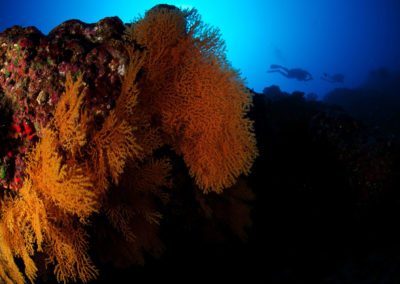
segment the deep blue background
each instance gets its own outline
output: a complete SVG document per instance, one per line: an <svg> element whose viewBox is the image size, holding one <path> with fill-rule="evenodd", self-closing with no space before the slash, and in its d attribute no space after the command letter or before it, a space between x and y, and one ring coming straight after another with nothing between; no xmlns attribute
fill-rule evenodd
<svg viewBox="0 0 400 284"><path fill-rule="evenodd" d="M29 26L34 25L46 34L53 28L68 19L78 19L89 23L96 22L105 16L119 16L123 22L131 22L156 4L165 3L184 8L197 8L202 17L203 21L220 29L227 46L228 56L234 68L240 69L249 87L260 93L264 88L273 84L280 86L283 91L291 92L297 90L316 93L321 97L326 93L336 87L355 87L363 83L369 71L383 66L392 69L400 69L400 0L287 0L271 1L252 0L240 1L227 0L219 1L215 0L157 1L150 0L122 1L49 1L20 1L0 0L0 32L13 25ZM285 78L277 73L265 73L271 64L280 64L290 68L304 68L313 74L314 80L305 82ZM320 79L324 72L331 74L340 73L345 75L344 84L332 84Z"/></svg>

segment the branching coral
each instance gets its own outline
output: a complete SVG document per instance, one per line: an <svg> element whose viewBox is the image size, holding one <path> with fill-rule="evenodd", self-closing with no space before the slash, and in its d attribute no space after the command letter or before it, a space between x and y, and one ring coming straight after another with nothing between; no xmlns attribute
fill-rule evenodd
<svg viewBox="0 0 400 284"><path fill-rule="evenodd" d="M167 159L149 160L140 165L131 162L126 169L126 173L122 177L121 184L110 193L107 201L104 206L105 213L110 223L120 234L108 233L107 241L112 240L113 244L103 251L103 258L112 261L118 266L127 266L133 263L137 263L144 264L144 259L143 252L151 253L157 257L165 249L158 235L159 227L162 216L157 207L157 202L167 203L169 198L168 193L162 190L162 187L171 186L169 175L171 169L171 165ZM131 173L136 173L132 177Z"/></svg>
<svg viewBox="0 0 400 284"><path fill-rule="evenodd" d="M32 183L28 181L20 191L20 198L14 199L7 198L3 204L1 209L2 215L2 219L0 225L0 245L1 265L5 270L3 273L8 276L4 279L9 283L15 282L20 283L24 283L24 278L19 271L17 266L14 261L14 256L21 257L24 262L26 275L32 282L36 275L37 269L31 257L33 255L35 244L38 250L42 250L43 235L49 233L48 218L43 203L32 189ZM0 267L0 276L2 270Z"/></svg>
<svg viewBox="0 0 400 284"><path fill-rule="evenodd" d="M58 153L57 144L58 143L56 135L52 130L46 128L41 141L28 157L29 161L27 173L35 189L45 200L53 203L65 212L70 214L74 214L79 217L82 221L86 220L95 209L96 205L95 196L91 189L92 183L89 176L84 175L84 170L78 164L68 164L63 161L63 157Z"/></svg>
<svg viewBox="0 0 400 284"><path fill-rule="evenodd" d="M65 151L71 152L74 157L76 155L76 151L86 144L86 131L82 128L87 127L87 124L79 124L80 120L82 103L85 96L86 91L85 89L81 90L83 84L81 75L76 82L71 81L74 79L69 75L66 78L66 84L69 88L61 98L54 115L54 123L57 130L58 130L60 143Z"/></svg>
<svg viewBox="0 0 400 284"><path fill-rule="evenodd" d="M143 75L139 81L141 92L141 102L152 115L158 119L164 133L168 135L167 142L183 157L198 185L205 192L213 191L221 193L223 189L234 184L237 177L243 173L247 174L257 153L251 121L245 116L251 105L251 98L237 72L232 69L224 55L224 45L217 31L202 24L195 10L183 11L168 6L160 5L147 12L146 17L134 24L128 34L141 45L147 48L148 54L143 69Z"/></svg>
<svg viewBox="0 0 400 284"><path fill-rule="evenodd" d="M172 186L171 172L174 168L166 154L172 150L182 157L197 185L206 193L212 191L219 193L233 185L241 174L248 174L257 152L251 121L245 116L251 104L251 98L237 72L231 68L224 54L224 46L218 32L202 24L195 10L183 11L162 4L149 11L145 16L126 31L122 52L128 60L121 62L120 94L108 108L93 116L92 102L88 102L89 85L83 81L85 75L80 72L66 75L65 90L54 109L52 118L40 132L40 139L25 156L26 166L22 188L2 198L0 218L0 277L7 282L25 283L25 279L15 262L14 258L22 258L26 276L31 282L36 278L37 268L33 258L38 251L44 254L46 266L50 264L58 281L64 282L80 280L86 282L96 277L99 273L89 255L88 226L93 224L93 231L106 227L104 234L99 234L98 239L102 246L104 260L110 255L115 263L144 263L143 252L150 252L157 257L164 249L158 234L163 208L171 197L166 189ZM234 190L232 195L222 198L228 205L219 207L233 215L236 208L241 216L225 220L240 237L245 238L243 227L250 224L248 206L243 201L252 197L237 197ZM105 239L115 241L116 245L111 248Z"/></svg>
<svg viewBox="0 0 400 284"><path fill-rule="evenodd" d="M82 96L79 90L82 84L81 77L75 82L68 76L65 95L68 100L63 100L56 109L55 122L54 120L55 130L51 125L44 130L41 140L27 156L26 180L16 196L8 198L3 201L1 223L3 236L2 251L11 251L13 256L22 258L24 262L26 275L32 282L35 277L37 269L31 258L34 253L34 246L39 251L43 250L48 257L47 262L55 264L55 272L58 281L66 282L70 279L76 279L76 274L84 281L94 277L97 273L87 253L87 245L86 236L82 231L82 225L88 222L88 218L92 213L97 211L97 202L92 187L91 177L85 175L82 167L78 164L65 160L67 156L72 160L72 155L68 155L63 155L64 137L70 135L74 137L78 126L70 121L76 121L75 115L68 115L71 109L67 107L67 102L78 107ZM73 151L76 147L75 143L79 144L79 140L72 139L73 143L64 148ZM10 277L14 282L23 283L21 278Z"/></svg>
<svg viewBox="0 0 400 284"><path fill-rule="evenodd" d="M131 157L137 148L134 143L133 130L124 120L120 121L112 110L105 120L95 139L89 135L90 140L87 145L88 131L95 126L88 124L95 123L84 115L82 109L82 102L85 92L81 75L75 82L69 74L66 81L66 90L55 110L54 119L44 130L40 141L27 156L26 179L23 186L14 198L5 199L2 206L2 244L1 251L7 256L8 270L18 275L9 253L24 260L26 274L31 281L35 278L36 267L31 258L35 245L47 255L47 262L54 264L57 280L64 282L76 279L77 275L84 283L95 277L97 272L88 254L87 234L83 226L88 223L89 217L101 207L99 195L104 195L106 188L95 190L99 183L96 177L96 169L103 167L102 173L116 183L127 159ZM89 165L86 161L101 160L105 161L103 165L97 163ZM9 277L14 281L21 283L23 278Z"/></svg>

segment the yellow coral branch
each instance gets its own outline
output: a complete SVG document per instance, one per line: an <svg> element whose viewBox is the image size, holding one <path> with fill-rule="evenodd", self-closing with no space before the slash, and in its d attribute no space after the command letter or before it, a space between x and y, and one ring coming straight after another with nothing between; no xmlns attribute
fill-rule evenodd
<svg viewBox="0 0 400 284"><path fill-rule="evenodd" d="M87 124L80 124L81 108L86 91L86 88L83 88L83 74L77 77L75 82L69 72L66 77L65 90L56 108L53 121L59 134L59 142L65 150L71 152L74 157L77 150L84 146L86 143L86 130Z"/></svg>

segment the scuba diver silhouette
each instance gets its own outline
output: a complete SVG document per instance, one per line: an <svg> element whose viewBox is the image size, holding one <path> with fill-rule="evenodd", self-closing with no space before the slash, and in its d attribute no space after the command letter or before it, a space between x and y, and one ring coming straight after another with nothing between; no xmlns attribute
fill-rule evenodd
<svg viewBox="0 0 400 284"><path fill-rule="evenodd" d="M328 73L324 73L324 76L320 78L331 83L343 83L344 79L344 75L339 73L338 74L330 75Z"/></svg>
<svg viewBox="0 0 400 284"><path fill-rule="evenodd" d="M305 70L298 68L293 69L289 69L280 65L276 65L274 64L270 66L271 69L275 69L277 70L272 70L266 71L270 73L275 72L277 72L290 79L296 79L300 81L309 81L313 79L311 73Z"/></svg>

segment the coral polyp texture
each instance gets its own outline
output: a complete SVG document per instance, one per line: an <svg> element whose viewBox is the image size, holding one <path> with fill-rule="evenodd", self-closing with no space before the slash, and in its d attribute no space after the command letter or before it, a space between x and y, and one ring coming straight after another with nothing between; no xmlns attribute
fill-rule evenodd
<svg viewBox="0 0 400 284"><path fill-rule="evenodd" d="M159 229L172 194L176 194L182 186L182 175L193 184L184 190L193 191L192 196L205 218L217 217L242 239L246 238L244 227L251 225L249 201L254 198L251 190L243 180L237 184L238 177L249 173L257 153L252 121L246 117L253 100L238 72L231 67L225 56L224 44L218 31L202 23L196 10L181 10L173 6L159 5L146 12L144 17L129 25L125 25L117 18L106 18L94 24L86 24L77 20L70 20L55 28L46 36L35 28L14 26L0 34L0 97L1 101L0 174L1 197L0 218L0 279L7 283L20 283L31 282L50 271L59 282L81 281L87 282L96 278L101 272L96 266L96 261L111 262L118 266L144 262L144 253L160 256L164 248ZM186 167L178 166L182 161Z"/></svg>

